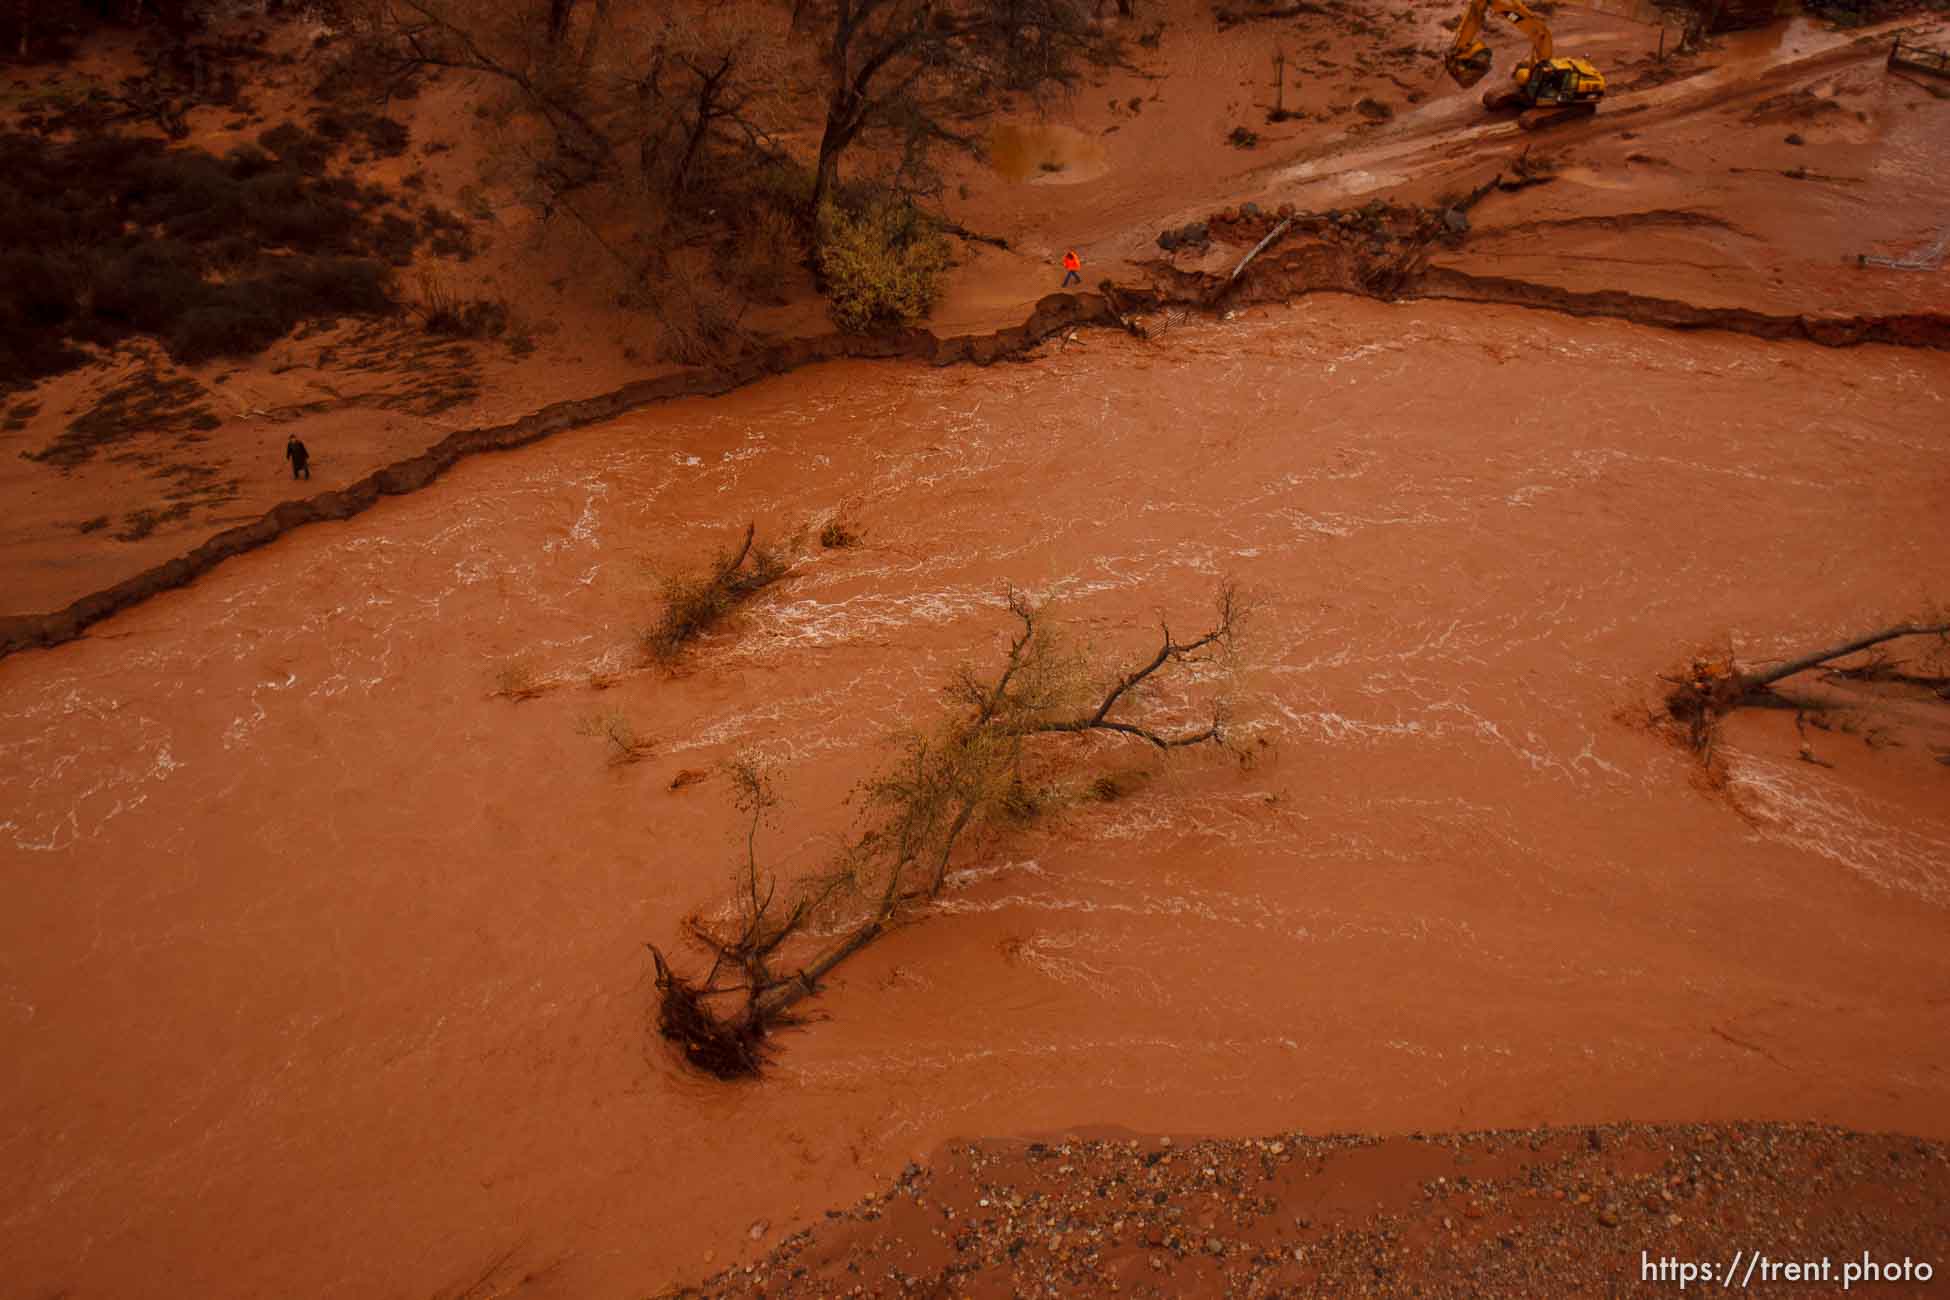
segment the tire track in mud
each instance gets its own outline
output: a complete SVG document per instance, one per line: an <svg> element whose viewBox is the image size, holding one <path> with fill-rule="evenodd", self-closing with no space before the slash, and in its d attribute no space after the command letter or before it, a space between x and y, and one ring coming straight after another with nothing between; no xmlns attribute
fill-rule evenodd
<svg viewBox="0 0 1950 1300"><path fill-rule="evenodd" d="M1700 227L1724 231L1750 238L1754 236L1730 221L1710 213L1689 209L1651 209L1642 211L1536 220L1484 228L1474 236L1473 242L1481 243L1503 237L1573 230L1599 230L1625 232L1646 228L1677 228Z"/></svg>
<svg viewBox="0 0 1950 1300"><path fill-rule="evenodd" d="M1506 277L1480 276L1447 268L1431 268L1419 273L1403 298L1488 303L1532 308L1583 317L1607 317L1671 331L1722 330L1772 341L1799 340L1830 347L1848 347L1871 343L1950 350L1950 314L1931 312L1872 315L1822 316L1769 314L1742 308L1704 308L1679 300L1640 295L1621 290L1577 291Z"/></svg>

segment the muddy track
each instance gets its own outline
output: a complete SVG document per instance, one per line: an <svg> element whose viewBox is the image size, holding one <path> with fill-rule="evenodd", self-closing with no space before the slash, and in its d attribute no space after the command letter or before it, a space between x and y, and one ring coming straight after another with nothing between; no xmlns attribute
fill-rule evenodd
<svg viewBox="0 0 1950 1300"><path fill-rule="evenodd" d="M1874 343L1950 350L1950 312L1818 316L1772 314L1741 308L1705 308L1679 300L1615 291L1578 291L1509 277L1481 276L1425 263L1431 247L1427 242L1390 255L1376 255L1346 242L1310 240L1294 245L1275 244L1237 285L1209 272L1187 272L1160 261L1146 265L1154 286L1116 290L1115 301L1128 310L1288 301L1312 292L1347 292L1394 301L1430 299L1509 305L1583 317L1604 317L1675 331L1720 330L1768 340L1799 340L1835 348ZM1505 232L1486 231L1486 241Z"/></svg>
<svg viewBox="0 0 1950 1300"><path fill-rule="evenodd" d="M1419 273L1401 295L1406 298L1437 299L1517 305L1586 317L1608 317L1670 330L1723 330L1769 340L1803 340L1832 348L1872 343L1950 350L1950 315L1941 312L1838 316L1778 315L1737 308L1703 308L1682 301L1615 291L1582 292L1505 277L1478 276L1446 268L1430 268Z"/></svg>
<svg viewBox="0 0 1950 1300"><path fill-rule="evenodd" d="M254 521L216 534L189 552L77 600L59 611L0 617L0 659L22 649L55 646L79 637L93 624L161 592L183 586L232 557L265 545L303 524L352 518L383 498L418 491L469 455L517 448L560 432L610 420L647 406L684 397L723 395L756 381L810 365L842 359L906 359L944 365L967 363L986 365L1022 355L1048 337L1082 324L1116 324L1101 296L1062 294L1042 298L1023 325L989 334L939 338L923 329L872 337L833 334L778 344L722 367L637 382L596 398L556 403L508 424L455 432L421 454L385 466L343 489L281 503Z"/></svg>
<svg viewBox="0 0 1950 1300"><path fill-rule="evenodd" d="M1721 217L1708 213L1683 209L1656 209L1610 215L1594 215L1529 221L1503 226L1485 227L1472 239L1472 243L1480 244L1496 238L1552 232L1593 230L1626 232L1650 228L1704 228L1722 230L1752 238L1747 232Z"/></svg>

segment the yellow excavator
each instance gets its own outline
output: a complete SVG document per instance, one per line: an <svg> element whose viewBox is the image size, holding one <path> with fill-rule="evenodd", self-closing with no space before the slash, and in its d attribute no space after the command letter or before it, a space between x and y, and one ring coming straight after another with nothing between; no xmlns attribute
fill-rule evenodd
<svg viewBox="0 0 1950 1300"><path fill-rule="evenodd" d="M1483 103L1491 110L1522 109L1519 121L1524 129L1532 129L1568 118L1592 114L1606 91L1603 75L1583 58L1553 57L1553 38L1544 20L1521 0L1470 0L1444 64L1450 77L1464 87L1474 86L1490 71L1492 60L1491 50L1481 37L1487 14L1501 14L1531 40L1530 58L1517 63L1510 86L1484 92Z"/></svg>

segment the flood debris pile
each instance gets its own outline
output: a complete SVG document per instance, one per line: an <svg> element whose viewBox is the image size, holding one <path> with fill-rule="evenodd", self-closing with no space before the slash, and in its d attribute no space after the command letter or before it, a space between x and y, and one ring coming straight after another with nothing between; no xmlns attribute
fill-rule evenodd
<svg viewBox="0 0 1950 1300"><path fill-rule="evenodd" d="M1457 242L1468 230L1466 211L1503 180L1500 175L1474 193L1435 207L1374 200L1358 208L1305 211L1285 203L1269 210L1250 202L1161 233L1156 241L1168 258L1145 263L1157 302L1192 302L1209 308L1223 302L1277 301L1318 290L1335 290L1385 298L1397 297L1421 268L1432 245ZM1176 254L1207 255L1218 245L1250 250L1251 267L1242 261L1223 272L1178 266Z"/></svg>
<svg viewBox="0 0 1950 1300"><path fill-rule="evenodd" d="M744 859L735 873L736 895L710 920L694 914L685 925L687 938L711 957L702 978L685 976L652 944L659 1000L657 1027L695 1067L723 1079L753 1075L765 1064L770 1035L797 1020L796 1010L838 966L896 927L918 916L948 885L950 865L964 849L995 841L1068 798L1104 795L1083 773L1092 740L1139 742L1159 754L1202 747L1228 748L1227 703L1222 691L1208 697L1195 721L1155 699L1166 678L1223 682L1242 617L1242 602L1229 584L1218 595L1211 624L1198 635L1182 640L1165 624L1155 652L1128 671L1110 671L1067 635L1041 605L1013 589L1005 597L1015 630L1000 664L985 674L963 667L947 685L940 715L901 736L893 760L857 788L861 825L833 859L785 884L759 861L759 833L779 802L765 773L747 761L730 765L738 810L746 817Z"/></svg>

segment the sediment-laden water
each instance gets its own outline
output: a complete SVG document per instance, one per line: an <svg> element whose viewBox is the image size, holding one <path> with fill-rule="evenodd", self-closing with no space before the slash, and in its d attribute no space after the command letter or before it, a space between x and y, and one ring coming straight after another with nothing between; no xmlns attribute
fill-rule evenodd
<svg viewBox="0 0 1950 1300"><path fill-rule="evenodd" d="M1950 581L1941 421L1950 357L1879 347L1842 351L1491 309L1322 299L1138 342L1095 334L993 370L838 364L469 462L424 492L287 538L102 625L85 641L0 662L0 1252L23 1295L458 1295L496 1263L533 1273L532 1294L632 1296L756 1248L745 1230L843 1201L945 1138L1099 1124L1223 1133L1462 1128L1618 1119L1814 1118L1943 1136L1950 1111L1950 799L1926 753L1823 738L1832 770L1797 763L1785 720L1737 719L1725 793L1643 723L1660 674L1706 643L1758 657L1827 642L1906 612ZM965 866L945 907L848 966L766 1083L732 1087L687 1076L651 1033L647 940L672 945L685 915L723 899L737 845L723 780L666 790L674 774L749 752L769 761L786 802L762 842L781 869L816 862L848 826L844 796L960 662L985 663L1002 647L1005 582L1042 594L1113 658L1147 651L1160 614L1190 631L1224 575L1257 595L1246 658L1227 685L1256 766L1097 749L1091 760L1150 772L1130 798L1071 809ZM634 631L654 619L658 574L700 562L755 520L764 536L806 534L843 509L865 540L842 551L803 541L797 572L668 675L639 667ZM656 744L650 760L614 768L579 722L613 709ZM518 666L552 689L522 704L491 696Z"/></svg>

